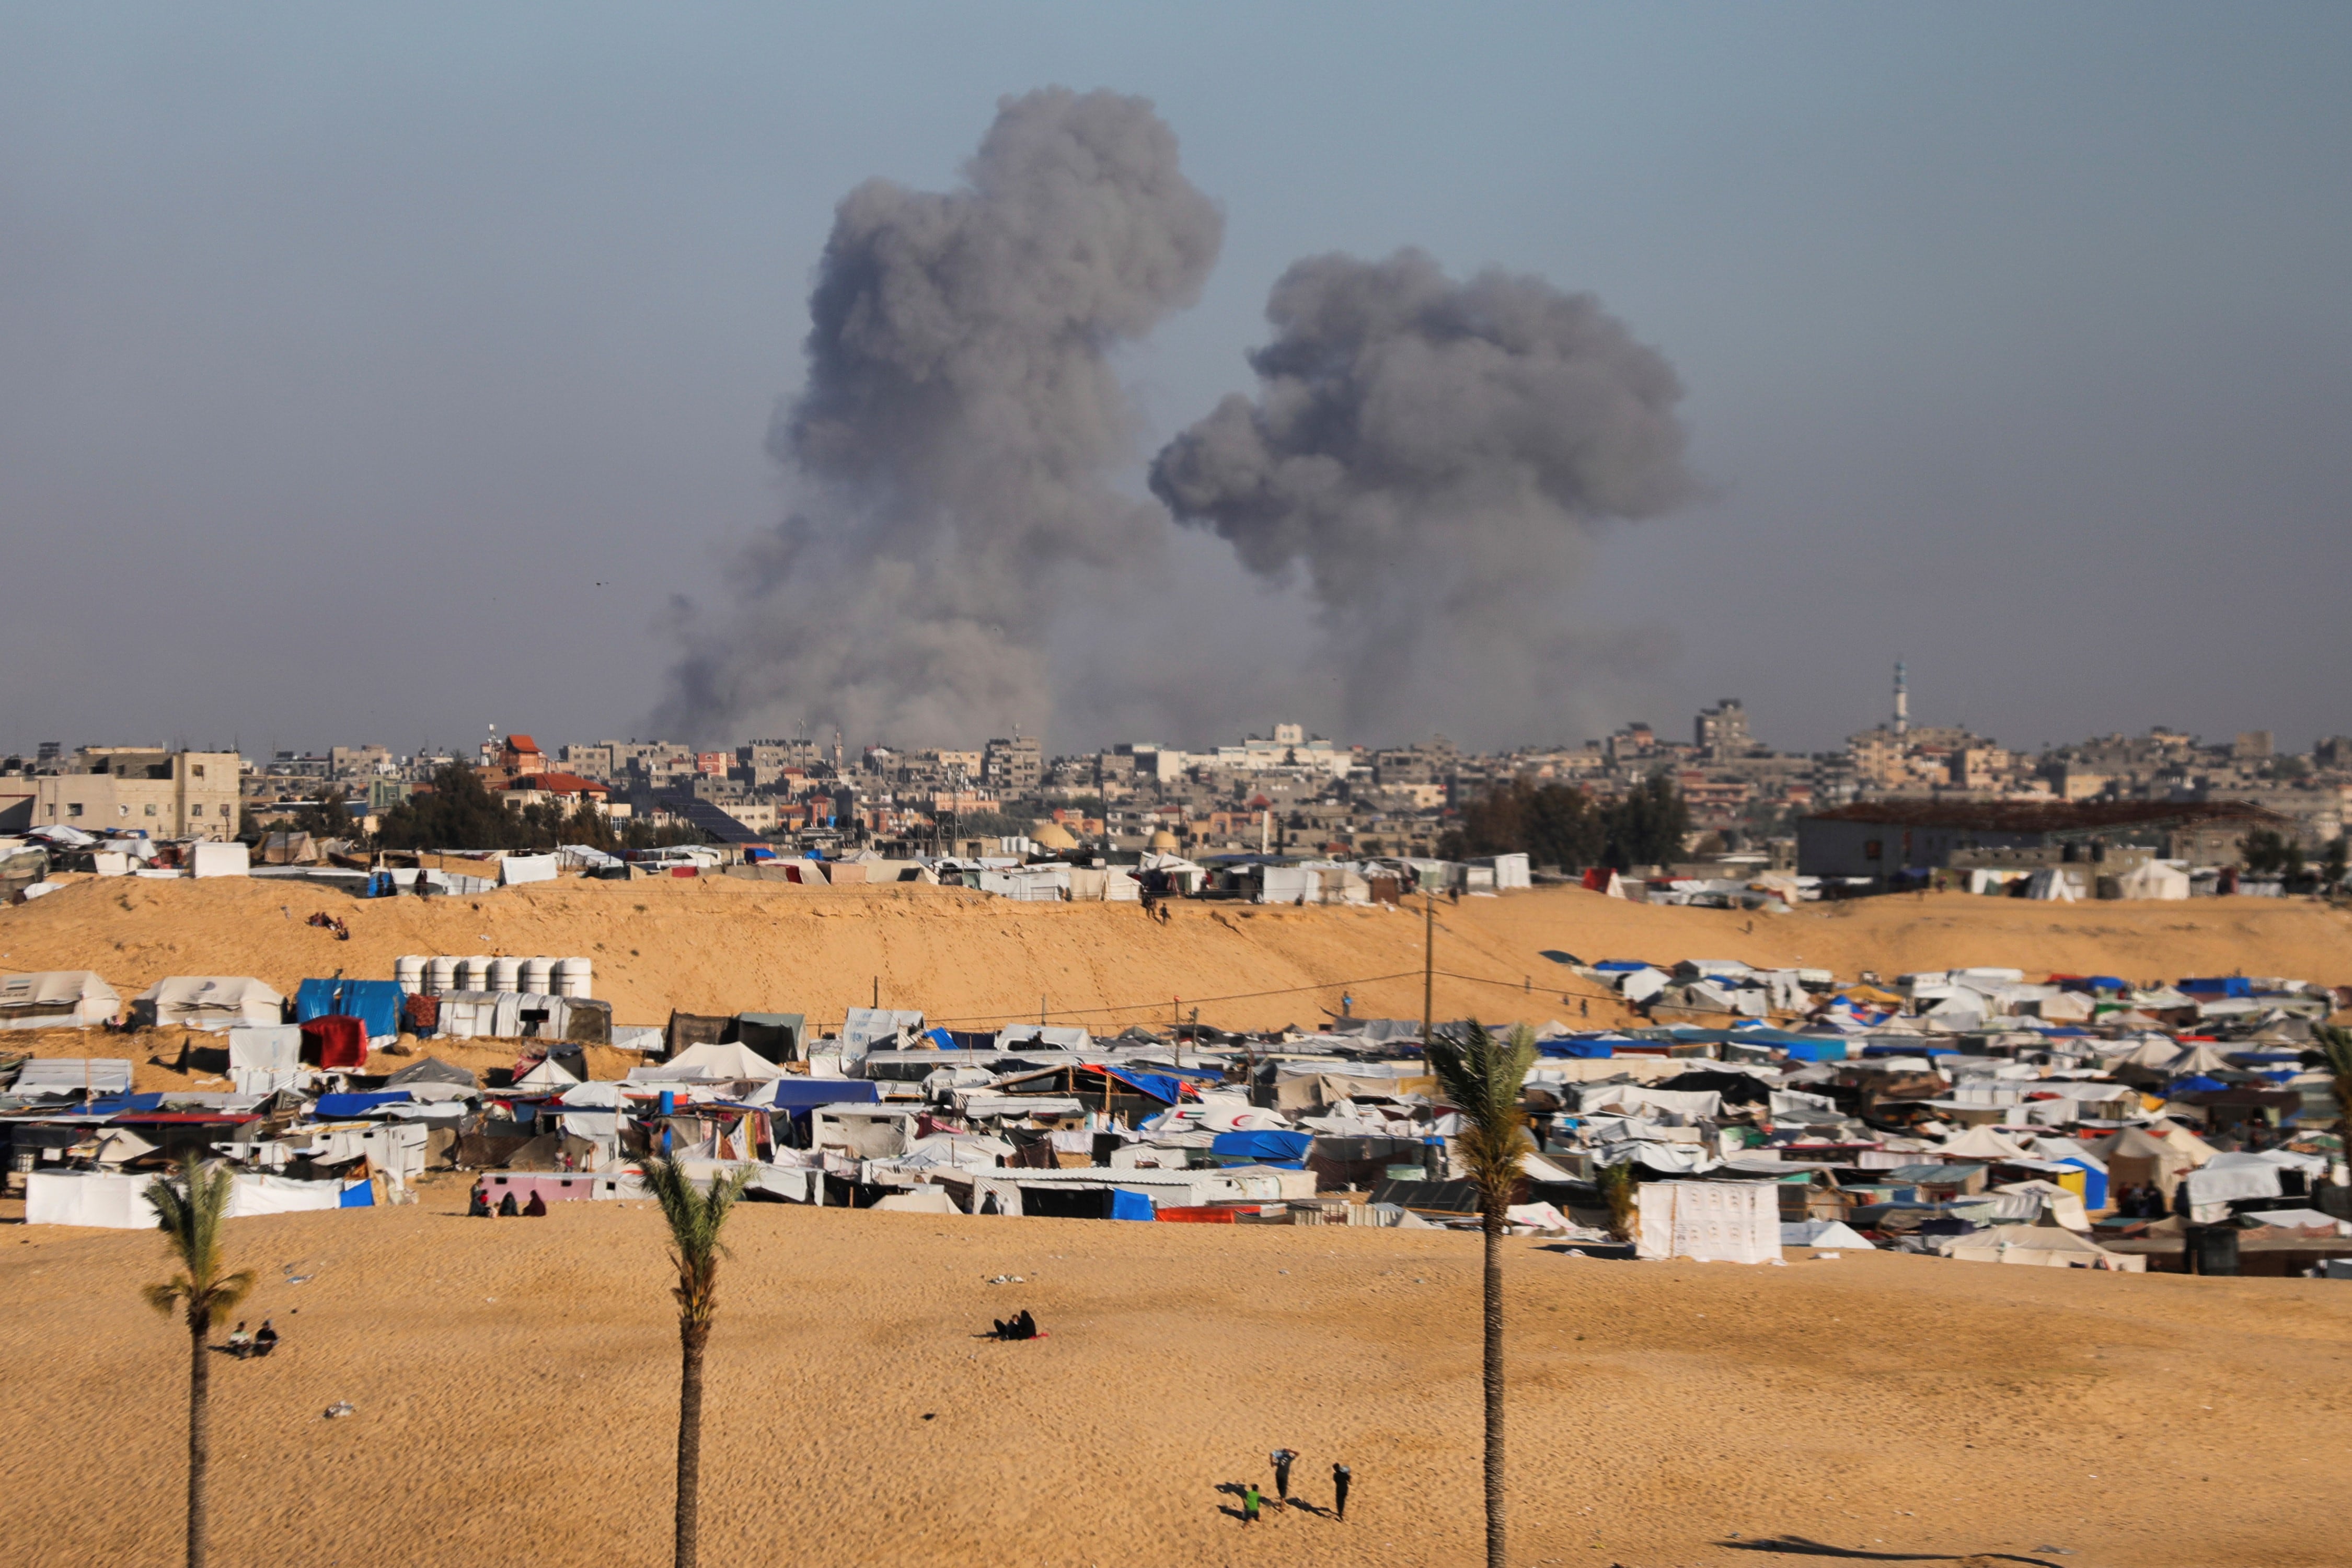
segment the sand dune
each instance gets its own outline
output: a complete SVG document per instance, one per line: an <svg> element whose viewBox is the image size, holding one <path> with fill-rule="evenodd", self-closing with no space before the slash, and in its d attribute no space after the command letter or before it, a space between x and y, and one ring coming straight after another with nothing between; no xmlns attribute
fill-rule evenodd
<svg viewBox="0 0 2352 1568"><path fill-rule="evenodd" d="M1236 1027L1319 1023L1350 991L1359 1015L1420 1016L1423 922L1408 911L1182 903L1164 928L1130 905L1020 904L968 890L909 887L822 889L710 879L531 885L475 899L357 900L317 889L267 881L90 880L0 913L0 969L94 968L128 994L169 973L254 974L289 992L301 977L335 972L383 978L403 952L586 955L620 1022L658 1022L670 1011L798 1010L827 1022L874 998L979 1026L1047 1014L1109 1031L1199 1007L1203 1021ZM2309 901L2229 898L2184 903L2053 905L1948 894L1812 907L1781 917L1633 904L1559 888L1440 906L1435 1006L1441 1016L1606 1021L1620 1016L1541 952L1643 958L1720 957L1831 968L1842 975L1969 964L2117 973L2135 980L2230 971L2352 981L2352 915ZM301 921L316 908L341 914L352 934L348 943Z"/></svg>
<svg viewBox="0 0 2352 1568"><path fill-rule="evenodd" d="M1476 1238L1445 1233L1162 1226L885 1215L758 1205L738 1215L710 1365L704 1561L900 1564L1454 1564L1476 1559L1479 1529ZM1770 1268L1591 1262L1509 1243L1513 1562L1644 1565L1788 1561L1737 1545L1798 1536L1848 1551L2110 1565L2337 1563L2343 1552L2323 1500L2352 1422L2337 1388L2352 1337L2352 1294L2335 1284L2073 1273L1871 1255ZM288 1338L278 1359L215 1365L216 1560L363 1564L666 1561L677 1362L656 1216L642 1205L562 1205L549 1220L472 1220L424 1206L236 1222L229 1247L266 1278L247 1316L273 1315ZM177 1551L185 1338L135 1296L165 1265L154 1236L40 1230L0 1243L0 1423L17 1438L0 1508L18 1563L165 1563ZM1305 1498L1327 1505L1335 1457L1357 1474L1349 1522L1294 1510L1244 1533L1219 1484L1267 1479L1265 1452L1297 1447ZM1026 1305L1051 1337L1011 1345L972 1337ZM462 1190L450 1177L426 1189L445 1205Z"/></svg>

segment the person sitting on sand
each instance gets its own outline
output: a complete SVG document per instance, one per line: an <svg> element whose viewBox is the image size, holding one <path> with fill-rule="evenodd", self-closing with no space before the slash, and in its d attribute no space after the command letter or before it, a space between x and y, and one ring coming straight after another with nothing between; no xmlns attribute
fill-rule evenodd
<svg viewBox="0 0 2352 1568"><path fill-rule="evenodd" d="M520 1208L513 1192L509 1191L503 1197L498 1206L497 1212L499 1216L513 1217L519 1215Z"/></svg>
<svg viewBox="0 0 2352 1568"><path fill-rule="evenodd" d="M253 1355L257 1357L266 1357L270 1354L278 1343L279 1337L270 1320L265 1320L264 1323L253 1340Z"/></svg>
<svg viewBox="0 0 2352 1568"><path fill-rule="evenodd" d="M542 1194L534 1188L528 1203L521 1211L525 1216L535 1217L545 1217L548 1211Z"/></svg>
<svg viewBox="0 0 2352 1568"><path fill-rule="evenodd" d="M232 1355L238 1359L246 1359L251 1352L255 1338L247 1328L244 1321L240 1320L227 1337L227 1349Z"/></svg>
<svg viewBox="0 0 2352 1568"><path fill-rule="evenodd" d="M1034 1320L1028 1309L1023 1309L1016 1317L1016 1337L1022 1340L1034 1340L1040 1334Z"/></svg>
<svg viewBox="0 0 2352 1568"><path fill-rule="evenodd" d="M485 1184L478 1182L470 1191L467 1213L469 1216L484 1217L491 1215L493 1212L488 1200Z"/></svg>

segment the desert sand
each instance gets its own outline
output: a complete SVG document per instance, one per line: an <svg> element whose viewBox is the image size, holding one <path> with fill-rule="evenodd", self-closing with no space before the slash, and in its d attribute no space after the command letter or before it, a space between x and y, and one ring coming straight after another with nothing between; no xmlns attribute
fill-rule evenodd
<svg viewBox="0 0 2352 1568"><path fill-rule="evenodd" d="M1478 1239L1450 1233L934 1217L752 1205L738 1213L712 1347L704 1467L704 1562L855 1564L1462 1564L1479 1554ZM2098 1566L2342 1562L2330 1497L2347 1441L2352 1297L2340 1284L2067 1272L1852 1253L1830 1262L1792 1248L1787 1267L1593 1262L1513 1239L1508 1257L1512 1563L1654 1565L1803 1561L1758 1546L1812 1542L1852 1556ZM428 1184L424 1205L234 1222L228 1247L265 1279L242 1316L274 1318L287 1339L268 1363L215 1362L215 1561L355 1564L667 1562L677 1353L657 1215L640 1203L560 1205L547 1220L463 1218L454 1176ZM14 1435L0 1509L14 1562L58 1565L175 1560L184 1456L185 1335L135 1294L166 1268L152 1234L0 1231L0 1427ZM1223 1484L1268 1480L1266 1452L1300 1449L1297 1490L1325 1507L1335 1458L1357 1477L1348 1522L1297 1510L1244 1531ZM1050 1334L1027 1344L974 1337L1024 1305Z"/></svg>
<svg viewBox="0 0 2352 1568"><path fill-rule="evenodd" d="M882 1005L925 1009L931 1022L978 1028L1049 1015L1108 1033L1199 1008L1202 1021L1229 1027L1315 1026L1352 994L1359 1016L1420 1016L1423 920L1412 911L1180 902L1168 927L1150 922L1135 904L1021 904L965 889L903 886L830 889L715 878L629 882L562 881L462 899L357 900L319 888L264 880L86 880L0 914L0 970L95 969L128 996L168 974L255 975L288 993L306 975L389 977L398 954L585 955L620 1023L660 1023L670 1011L788 1010L832 1025L879 994ZM1439 1016L1613 1023L1622 1013L1542 952L1671 962L1688 956L1830 968L1843 977L1972 964L2117 974L2137 981L2211 973L2289 975L2326 983L2352 980L2352 915L2311 901L2231 898L2179 903L2052 905L1950 893L1811 906L1784 916L1632 904L1575 889L1548 889L1438 906L1435 1008ZM302 922L316 909L342 916L350 942Z"/></svg>

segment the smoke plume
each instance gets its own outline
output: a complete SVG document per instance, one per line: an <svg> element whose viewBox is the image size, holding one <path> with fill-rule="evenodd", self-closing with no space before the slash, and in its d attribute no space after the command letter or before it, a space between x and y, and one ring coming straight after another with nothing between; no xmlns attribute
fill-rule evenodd
<svg viewBox="0 0 2352 1568"><path fill-rule="evenodd" d="M1349 733L1396 733L1416 719L1464 729L1527 722L1560 709L1567 667L1612 663L1590 629L1566 626L1561 595L1581 575L1585 542L1602 522L1658 516L1689 495L1675 371L1587 294L1566 294L1539 279L1492 271L1455 283L1425 254L1409 249L1378 263L1334 255L1299 260L1276 283L1266 310L1274 338L1248 360L1261 383L1255 401L1234 394L1158 454L1150 485L1182 523L1214 530L1255 574L1281 583L1302 572L1321 624L1323 678L1338 685Z"/></svg>
<svg viewBox="0 0 2352 1568"><path fill-rule="evenodd" d="M707 619L682 605L677 618L687 647L658 722L698 737L807 722L908 742L957 739L1018 721L1035 733L1048 718L1045 647L1058 580L1069 567L1114 567L1163 547L1165 521L1156 507L1117 493L1108 478L1134 454L1134 419L1107 356L1195 299L1222 244L1222 211L1181 173L1175 136L1143 99L1053 89L1005 100L956 191L926 194L874 179L841 201L812 296L806 390L777 418L769 440L794 504L788 517L742 555L730 610Z"/></svg>

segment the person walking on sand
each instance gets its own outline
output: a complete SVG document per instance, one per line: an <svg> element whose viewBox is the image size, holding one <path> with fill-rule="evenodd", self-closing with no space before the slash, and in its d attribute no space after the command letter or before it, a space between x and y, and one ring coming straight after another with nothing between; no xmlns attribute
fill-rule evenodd
<svg viewBox="0 0 2352 1568"><path fill-rule="evenodd" d="M1297 1451L1283 1447L1270 1452L1269 1458L1274 1473L1279 1506L1286 1507L1291 1468L1293 1463L1298 1456Z"/></svg>
<svg viewBox="0 0 2352 1568"><path fill-rule="evenodd" d="M1332 1468L1332 1480L1335 1496L1335 1517L1340 1523L1344 1521L1352 1472L1347 1465L1335 1462Z"/></svg>
<svg viewBox="0 0 2352 1568"><path fill-rule="evenodd" d="M1260 1521L1261 1494L1253 1481L1246 1486L1243 1498L1243 1523L1246 1524Z"/></svg>

